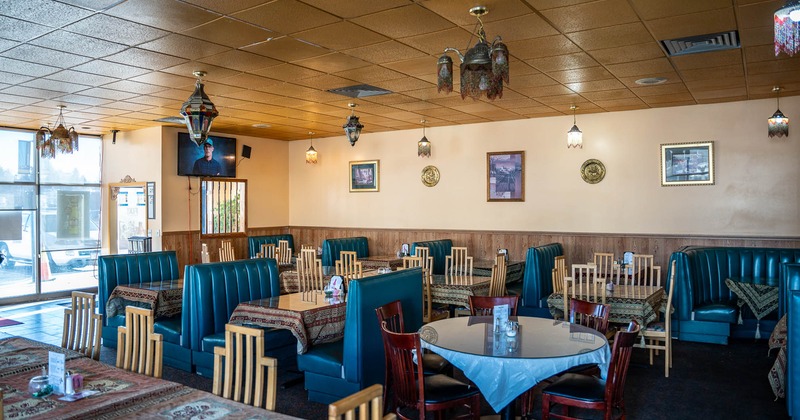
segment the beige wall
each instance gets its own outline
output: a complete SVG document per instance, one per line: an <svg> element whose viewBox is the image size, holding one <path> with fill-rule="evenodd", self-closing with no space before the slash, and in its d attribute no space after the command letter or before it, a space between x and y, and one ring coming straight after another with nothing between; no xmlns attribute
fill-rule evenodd
<svg viewBox="0 0 800 420"><path fill-rule="evenodd" d="M766 119L776 110L774 99L720 104L579 115L576 122L585 135L583 150L566 149L566 131L572 126L572 117L555 117L447 127L431 127L426 133L433 146L433 155L429 160L416 156L416 143L422 135L422 129L370 134L368 116L361 116L366 128L355 148L343 136L315 140L314 145L320 155L319 165L304 164L307 140L289 143L289 224L293 226L497 230L563 232L794 236L800 235L800 164L800 144L794 127L789 138L768 139ZM661 187L659 175L660 143L715 141L716 186ZM486 203L486 152L524 150L526 154L526 201L521 203ZM348 193L348 161L380 159L380 193ZM586 184L578 173L583 162L591 158L602 160L607 170L606 178L597 185ZM420 171L427 165L436 165L442 174L440 184L430 189L420 183ZM782 110L793 121L799 121L800 97L782 98ZM370 105L362 103L365 113Z"/></svg>

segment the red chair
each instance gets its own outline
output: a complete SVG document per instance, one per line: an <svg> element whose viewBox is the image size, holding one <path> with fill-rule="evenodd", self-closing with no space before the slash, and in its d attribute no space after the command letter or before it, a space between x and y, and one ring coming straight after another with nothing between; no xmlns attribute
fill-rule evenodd
<svg viewBox="0 0 800 420"><path fill-rule="evenodd" d="M385 322L388 330L393 332L404 333L404 319L403 315L402 304L398 299L375 309L380 326ZM445 374L449 376L453 376L453 368L449 361L437 354L428 352L423 355L423 375ZM389 403L387 396L390 380L390 369L388 357L388 349L386 341L384 336L384 348L387 355L386 366L386 382L387 386L383 389L383 397L387 410L395 405Z"/></svg>
<svg viewBox="0 0 800 420"><path fill-rule="evenodd" d="M517 311L519 296L469 296L470 312L472 316L492 316L495 305L509 304L509 316L517 316Z"/></svg>
<svg viewBox="0 0 800 420"><path fill-rule="evenodd" d="M381 326L387 348L387 365L391 369L390 382L397 405L394 412L402 419L425 419L427 413L438 412L451 409L468 408L468 413L459 415L452 413L436 413L441 417L449 419L468 418L475 420L480 419L480 394L477 388L442 374L425 376L421 370L417 369L414 359L414 354L422 354L419 333L396 333L389 330L384 321Z"/></svg>
<svg viewBox="0 0 800 420"><path fill-rule="evenodd" d="M603 411L605 420L610 420L615 409L619 410L620 418L625 418L624 395L624 387L627 375L631 353L639 332L639 324L632 320L627 331L620 331L616 333L613 345L611 360L606 381L589 375L566 374L542 391L542 419L547 420L551 417L562 419L576 419L569 416L569 407L575 407ZM561 404L561 413L554 413L550 411L554 404Z"/></svg>

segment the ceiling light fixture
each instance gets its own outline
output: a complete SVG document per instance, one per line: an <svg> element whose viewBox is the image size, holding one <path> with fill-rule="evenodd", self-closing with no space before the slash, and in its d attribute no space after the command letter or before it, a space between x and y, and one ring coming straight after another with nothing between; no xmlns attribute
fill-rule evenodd
<svg viewBox="0 0 800 420"><path fill-rule="evenodd" d="M64 154L68 153L72 154L74 150L78 150L78 139L79 135L72 126L67 130L63 115L64 105L59 105L59 114L53 125L55 129L51 130L48 126L42 126L36 133L36 144L42 158L54 158L57 152Z"/></svg>
<svg viewBox="0 0 800 420"><path fill-rule="evenodd" d="M788 137L789 125L789 119L779 110L779 91L782 89L776 85L773 90L776 94L778 108L774 114L768 119L768 136L771 138L776 136L779 137Z"/></svg>
<svg viewBox="0 0 800 420"><path fill-rule="evenodd" d="M352 147L358 141L361 131L365 127L359 123L359 117L355 115L354 110L357 105L354 103L349 103L348 105L351 109L351 115L347 117L347 122L343 126L346 135Z"/></svg>
<svg viewBox="0 0 800 420"><path fill-rule="evenodd" d="M582 134L581 130L577 127L575 113L578 108L578 106L573 105L569 108L573 111L573 124L572 128L568 131L568 135L567 142L568 148L582 148Z"/></svg>
<svg viewBox="0 0 800 420"><path fill-rule="evenodd" d="M476 33L478 40L474 47L468 49L463 56L458 49L447 47L437 63L438 79L438 92L450 93L453 89L453 61L446 53L451 51L456 53L461 61L460 69L461 79L461 95L463 100L467 95L477 101L484 92L490 101L503 96L503 82L509 83L509 62L508 49L498 34L491 46L487 43L481 17L489 13L485 6L474 6L468 12L477 18Z"/></svg>
<svg viewBox="0 0 800 420"><path fill-rule="evenodd" d="M421 122L423 125L423 137L419 140L418 145L418 157L431 157L431 144L425 135L425 126L426 120L422 119Z"/></svg>
<svg viewBox="0 0 800 420"><path fill-rule="evenodd" d="M800 0L788 0L785 5L774 13L774 47L776 58L782 51L791 56L800 51Z"/></svg>
<svg viewBox="0 0 800 420"><path fill-rule="evenodd" d="M201 78L207 74L203 71L194 71L193 73L197 78L195 85L195 89L191 96L183 103L180 113L184 118L190 137L198 146L202 146L206 141L213 119L219 115L218 111L204 91L204 86Z"/></svg>
<svg viewBox="0 0 800 420"><path fill-rule="evenodd" d="M305 159L307 164L317 164L318 160L318 155L317 151L313 148L313 138L314 132L308 132L310 139L310 146L307 150L305 155Z"/></svg>

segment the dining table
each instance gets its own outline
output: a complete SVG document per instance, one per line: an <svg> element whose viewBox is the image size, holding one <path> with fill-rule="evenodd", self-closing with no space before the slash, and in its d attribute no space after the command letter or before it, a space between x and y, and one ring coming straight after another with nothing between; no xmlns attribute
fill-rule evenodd
<svg viewBox="0 0 800 420"><path fill-rule="evenodd" d="M491 277L475 276L432 275L430 288L432 303L452 305L459 307L469 308L469 296L488 296Z"/></svg>
<svg viewBox="0 0 800 420"><path fill-rule="evenodd" d="M250 419L254 418L277 419L293 419L294 417L243 404L173 382L123 370L91 359L70 350L20 337L0 338L0 388L3 392L3 408L5 418L81 419L92 418L129 418L133 417L153 419L203 418ZM65 400L62 395L53 394L43 397L33 397L27 388L30 379L41 374L41 368L48 365L49 352L63 353L66 357L65 368L74 374L82 374L84 387L73 397L83 397L73 401ZM19 359L19 355L29 355L26 360ZM4 356L14 355L10 360Z"/></svg>
<svg viewBox="0 0 800 420"><path fill-rule="evenodd" d="M360 257L356 260L362 263L362 270L376 270L380 268L388 268L395 270L403 267L403 258L392 255L379 255L377 256Z"/></svg>
<svg viewBox="0 0 800 420"><path fill-rule="evenodd" d="M337 341L343 339L346 310L346 304L345 295L335 296L328 296L320 291L309 291L311 292L293 293L239 303L232 313L229 322L233 324L289 329L297 339L297 354L303 354L313 345Z"/></svg>
<svg viewBox="0 0 800 420"><path fill-rule="evenodd" d="M646 325L657 319L659 311L661 311L664 304L665 291L663 287L657 286L629 285L614 285L612 290L606 290L606 303L610 305L609 322L627 324L634 318L640 325ZM562 293L553 293L546 299L551 314L555 317L564 311L564 299ZM577 296L581 299L588 299L584 296ZM567 294L571 296L571 290L568 290Z"/></svg>
<svg viewBox="0 0 800 420"><path fill-rule="evenodd" d="M540 382L574 366L585 364L598 364L602 378L606 376L611 357L609 345L604 335L591 328L558 320L521 316L508 318L519 323L515 336L508 336L504 331L495 331L493 317L468 316L444 319L426 324L419 329L422 347L440 355L462 371L467 378L478 387L486 401L505 418L514 418L514 403L516 398Z"/></svg>
<svg viewBox="0 0 800 420"><path fill-rule="evenodd" d="M513 284L522 281L524 275L525 261L507 261L506 270L506 284ZM484 259L477 259L473 261L473 270L472 272L473 276L487 277L491 277L491 273L496 260Z"/></svg>
<svg viewBox="0 0 800 420"><path fill-rule="evenodd" d="M134 283L123 285L117 285L112 291L106 303L106 313L108 317L124 315L126 306L134 306L154 309L156 318L171 317L180 314L182 310L183 279L176 279L153 282Z"/></svg>
<svg viewBox="0 0 800 420"><path fill-rule="evenodd" d="M299 272L295 269L290 270L287 270L280 273L280 293L283 294L299 293ZM332 276L336 275L335 267L331 266L322 266L322 274L324 283L327 284L330 280ZM362 272L362 277L367 277L380 274L380 269L372 269L368 270L364 269Z"/></svg>

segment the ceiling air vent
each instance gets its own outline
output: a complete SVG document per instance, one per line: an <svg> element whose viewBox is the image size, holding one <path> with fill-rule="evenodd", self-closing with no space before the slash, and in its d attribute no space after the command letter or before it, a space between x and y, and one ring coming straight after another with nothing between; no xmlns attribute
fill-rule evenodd
<svg viewBox="0 0 800 420"><path fill-rule="evenodd" d="M361 85L357 85L333 89L327 90L329 92L353 98L360 98L394 93L388 90L369 85L363 84Z"/></svg>
<svg viewBox="0 0 800 420"><path fill-rule="evenodd" d="M740 48L740 42L737 30L713 34L701 35L669 40L662 40L661 42L669 56L675 56Z"/></svg>

